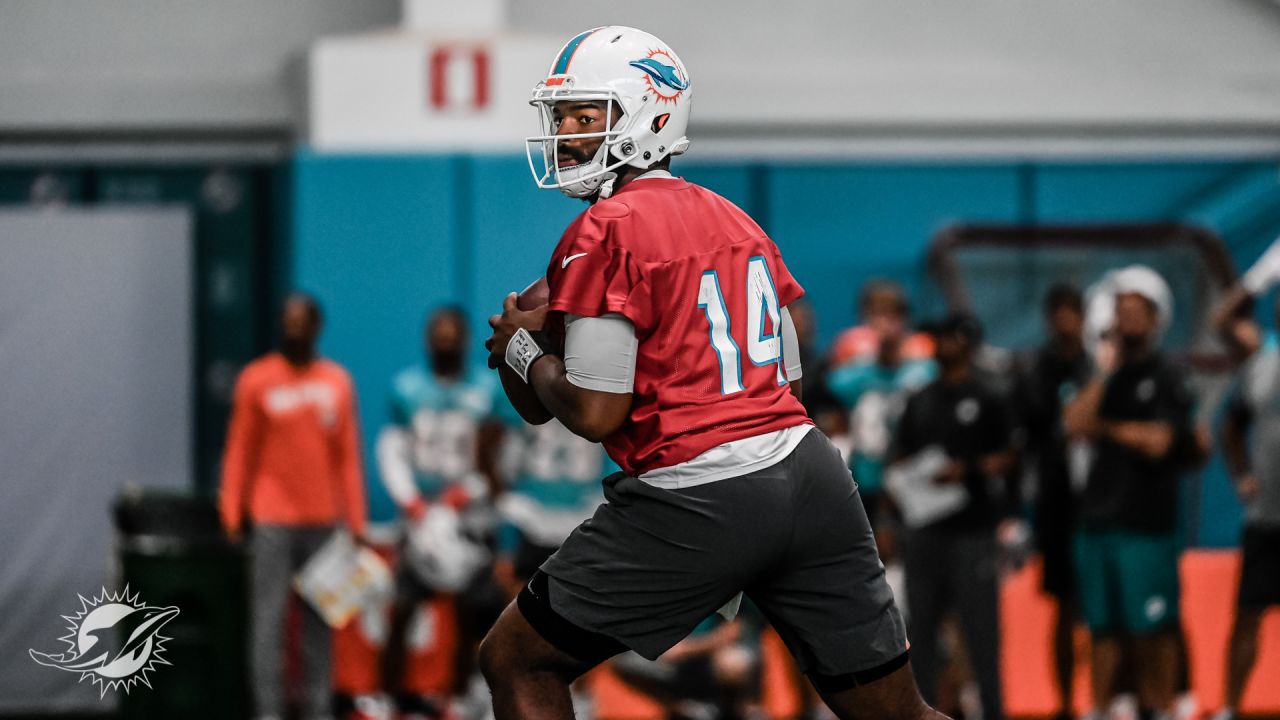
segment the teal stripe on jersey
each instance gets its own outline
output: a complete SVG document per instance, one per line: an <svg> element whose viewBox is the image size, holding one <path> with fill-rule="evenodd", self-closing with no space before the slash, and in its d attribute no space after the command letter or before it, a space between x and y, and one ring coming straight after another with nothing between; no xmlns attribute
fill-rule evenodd
<svg viewBox="0 0 1280 720"><path fill-rule="evenodd" d="M584 32L572 39L565 47L558 58L553 70L552 75L557 75L564 74L567 70L571 58L576 50L583 40L596 30L592 29Z"/></svg>

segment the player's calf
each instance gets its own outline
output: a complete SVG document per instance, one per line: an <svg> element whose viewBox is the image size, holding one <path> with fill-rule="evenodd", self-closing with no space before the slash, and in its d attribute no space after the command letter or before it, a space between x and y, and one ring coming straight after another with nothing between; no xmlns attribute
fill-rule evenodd
<svg viewBox="0 0 1280 720"><path fill-rule="evenodd" d="M947 720L947 716L936 711L925 702L918 691L910 664L906 663L884 676L870 682L848 686L842 683L828 683L815 679L815 685L826 704L842 720Z"/></svg>
<svg viewBox="0 0 1280 720"><path fill-rule="evenodd" d="M519 718L533 720L570 720L574 714L568 685L577 677L590 668L552 646L530 626L513 602L506 609L481 643L479 653L480 669L491 690L495 717L499 720Z"/></svg>
<svg viewBox="0 0 1280 720"><path fill-rule="evenodd" d="M479 659L481 670L492 692L495 717L499 720L518 718L525 720L541 720L572 719L573 711L569 685L577 678L609 657L626 649L616 640L579 628L558 615L550 606L547 575L538 572L513 603L509 605L481 643Z"/></svg>

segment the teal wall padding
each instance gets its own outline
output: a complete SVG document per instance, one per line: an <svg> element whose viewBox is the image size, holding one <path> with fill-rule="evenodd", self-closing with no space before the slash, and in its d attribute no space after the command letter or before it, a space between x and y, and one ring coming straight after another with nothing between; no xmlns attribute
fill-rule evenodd
<svg viewBox="0 0 1280 720"><path fill-rule="evenodd" d="M920 316L941 311L941 298L926 276L925 257L932 235L952 223L1070 223L1180 221L1202 225L1221 234L1237 268L1246 267L1280 231L1280 174L1276 158L1073 162L923 162L826 163L701 162L676 160L673 170L722 194L751 213L778 242L789 265L819 312L819 338L824 344L853 321L856 289L869 277L889 277L905 284ZM428 309L443 302L459 303L471 312L473 362L481 363L486 317L497 311L504 293L520 289L542 273L561 231L585 205L533 186L523 155L322 155L302 149L293 166L292 282L321 296L329 318L322 349L352 370L360 394L374 518L389 518L393 509L376 479L371 444L385 417L386 382L397 368L422 360L421 323ZM1209 465L1200 484L1195 542L1207 546L1227 546L1237 542L1240 510L1219 462Z"/></svg>

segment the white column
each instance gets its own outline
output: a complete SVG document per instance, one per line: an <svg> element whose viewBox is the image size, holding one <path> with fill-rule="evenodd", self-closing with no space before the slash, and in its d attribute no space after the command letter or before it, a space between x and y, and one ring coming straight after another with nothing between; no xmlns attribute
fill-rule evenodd
<svg viewBox="0 0 1280 720"><path fill-rule="evenodd" d="M502 30L506 22L507 0L466 0L462 3L455 0L402 0L402 24L405 29L425 30L437 34L488 32Z"/></svg>

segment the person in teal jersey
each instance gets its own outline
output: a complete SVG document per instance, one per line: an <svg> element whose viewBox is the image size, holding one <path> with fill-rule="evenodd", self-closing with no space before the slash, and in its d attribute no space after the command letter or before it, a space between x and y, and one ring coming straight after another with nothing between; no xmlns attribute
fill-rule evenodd
<svg viewBox="0 0 1280 720"><path fill-rule="evenodd" d="M427 362L403 369L391 381L389 421L379 436L377 451L379 470L388 491L402 512L412 520L419 516L427 503L442 499L458 507L467 499L495 494L499 479L496 464L504 417L512 413L496 379L481 368L469 368L465 363L465 349L469 338L464 314L457 308L447 307L432 313L425 327Z"/></svg>
<svg viewBox="0 0 1280 720"><path fill-rule="evenodd" d="M882 490L882 476L894 430L910 395L934 379L938 371L933 358L903 347L908 339L909 308L905 295L897 284L885 281L871 281L863 288L860 305L864 325L874 336L870 352L860 352L830 372L827 378L827 387L849 412L849 464L875 528L881 527L878 497Z"/></svg>
<svg viewBox="0 0 1280 720"><path fill-rule="evenodd" d="M424 330L426 361L399 371L391 381L388 424L380 432L376 451L380 477L404 517L406 528L423 518L431 504L443 504L473 516L501 491L497 462L503 435L503 418L513 414L496 378L483 369L467 366L468 328L464 311L448 305L429 314ZM424 600L443 590L433 586L403 561L398 566L394 606L382 660L383 689L395 696L402 712L420 711L422 700L402 691L406 649L404 640L414 611ZM408 546L402 543L401 558Z"/></svg>
<svg viewBox="0 0 1280 720"><path fill-rule="evenodd" d="M513 412L515 426L504 442L502 467L511 481L498 503L500 521L494 572L499 582L512 598L548 556L555 551L574 528L591 516L604 499L601 481L604 476L618 471L619 467L606 454L601 446L575 435L556 420L538 426L528 425Z"/></svg>

